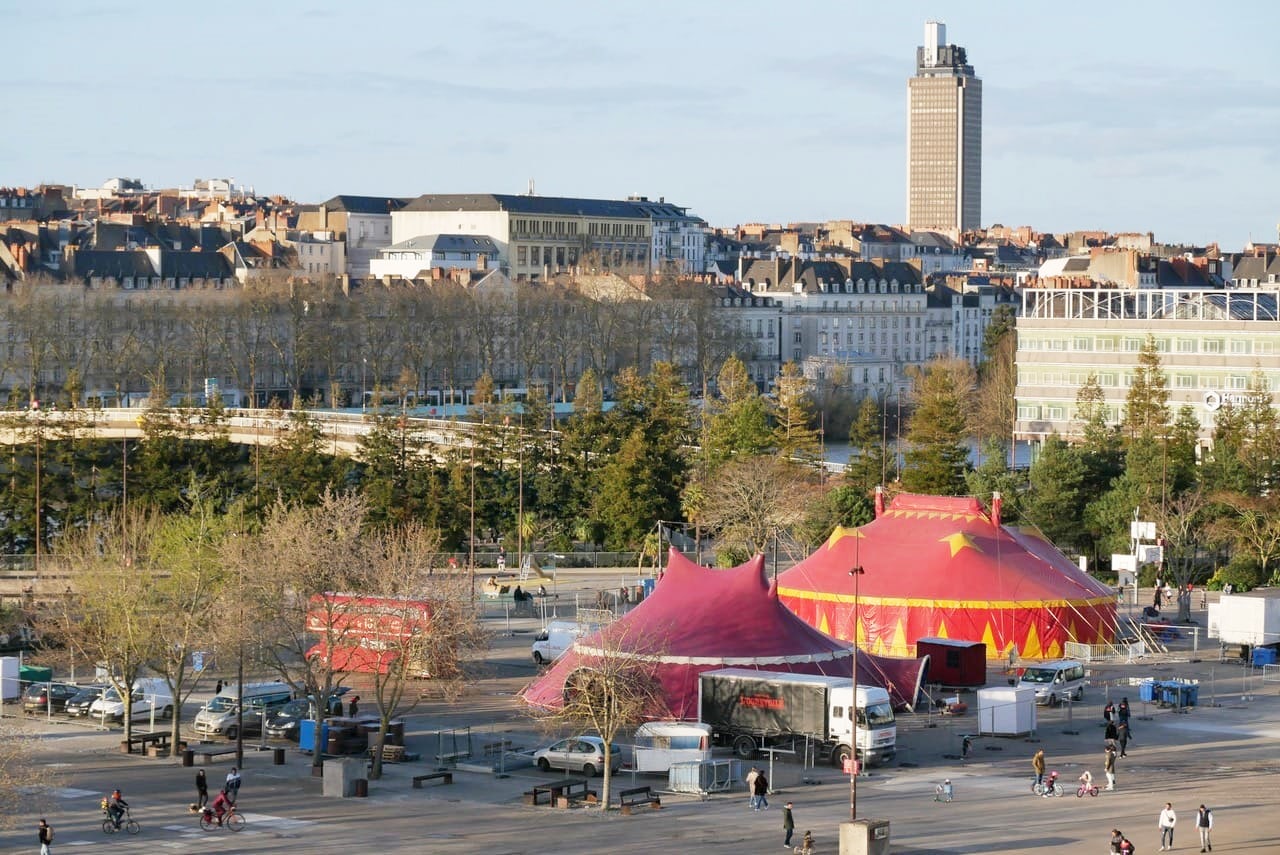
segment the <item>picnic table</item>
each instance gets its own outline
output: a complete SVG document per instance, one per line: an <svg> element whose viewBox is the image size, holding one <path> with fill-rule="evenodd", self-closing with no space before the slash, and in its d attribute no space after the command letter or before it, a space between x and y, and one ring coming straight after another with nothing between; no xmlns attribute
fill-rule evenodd
<svg viewBox="0 0 1280 855"><path fill-rule="evenodd" d="M135 733L127 739L121 739L121 753L132 753L136 745L140 753L146 753L148 745L153 745L158 749L168 749L171 737L171 732L149 732L145 733Z"/></svg>
<svg viewBox="0 0 1280 855"><path fill-rule="evenodd" d="M594 794L589 789L589 781L585 778L566 778L535 785L524 793L524 804L535 806L540 803L541 796L546 795L550 806L555 807L567 807L570 802L579 799L590 799Z"/></svg>

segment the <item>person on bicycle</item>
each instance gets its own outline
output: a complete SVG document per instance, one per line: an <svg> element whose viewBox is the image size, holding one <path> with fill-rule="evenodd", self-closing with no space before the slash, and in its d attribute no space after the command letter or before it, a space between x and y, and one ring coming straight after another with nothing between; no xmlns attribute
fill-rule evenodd
<svg viewBox="0 0 1280 855"><path fill-rule="evenodd" d="M1046 797L1056 794L1058 786L1058 779L1059 773L1055 770L1049 773L1044 783L1045 790L1044 795Z"/></svg>
<svg viewBox="0 0 1280 855"><path fill-rule="evenodd" d="M108 800L107 809L110 818L118 829L128 807L128 803L123 799L121 790L117 788L112 793Z"/></svg>
<svg viewBox="0 0 1280 855"><path fill-rule="evenodd" d="M1086 792L1092 789L1093 783L1091 772L1084 770L1078 779L1080 787Z"/></svg>
<svg viewBox="0 0 1280 855"><path fill-rule="evenodd" d="M222 825L224 816L233 804L225 787L219 793L212 804L212 808L217 818L218 825Z"/></svg>

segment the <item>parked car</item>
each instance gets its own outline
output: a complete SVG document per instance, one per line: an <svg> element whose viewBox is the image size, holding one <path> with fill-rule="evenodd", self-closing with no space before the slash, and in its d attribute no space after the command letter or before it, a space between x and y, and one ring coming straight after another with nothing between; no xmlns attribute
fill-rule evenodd
<svg viewBox="0 0 1280 855"><path fill-rule="evenodd" d="M23 711L29 713L44 713L52 709L53 712L63 712L68 700L78 692L77 687L71 685L58 683L33 683L27 689L23 696Z"/></svg>
<svg viewBox="0 0 1280 855"><path fill-rule="evenodd" d="M295 741L299 741L301 721L315 719L315 710L311 698L298 698L285 704L268 717L265 728L265 736L273 738L283 738ZM343 709L341 697L348 691L348 687L338 687L330 698L329 716L340 715Z"/></svg>
<svg viewBox="0 0 1280 855"><path fill-rule="evenodd" d="M65 711L68 716L79 717L88 715L92 703L103 695L106 687L99 685L78 686L78 691L66 701Z"/></svg>
<svg viewBox="0 0 1280 855"><path fill-rule="evenodd" d="M589 778L605 767L603 739L593 736L580 735L561 740L548 747L535 752L535 760L540 770L545 771L554 768L581 772ZM611 744L610 763L611 770L616 772L621 765L622 755L617 744Z"/></svg>

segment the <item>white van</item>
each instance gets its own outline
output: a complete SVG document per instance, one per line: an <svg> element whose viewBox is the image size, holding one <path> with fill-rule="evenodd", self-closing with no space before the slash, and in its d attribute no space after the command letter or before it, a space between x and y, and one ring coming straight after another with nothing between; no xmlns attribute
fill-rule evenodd
<svg viewBox="0 0 1280 855"><path fill-rule="evenodd" d="M637 728L634 741L634 763L636 772L668 774L672 764L687 762L703 762L712 760L712 730L710 725L694 722L672 721L653 721L644 723Z"/></svg>
<svg viewBox="0 0 1280 855"><path fill-rule="evenodd" d="M163 678L155 677L137 678L133 684L131 694L131 719L150 718L154 709L155 717L169 719L174 713L174 703L167 684ZM95 718L122 721L124 716L124 702L115 687L110 687L89 707L89 716Z"/></svg>
<svg viewBox="0 0 1280 855"><path fill-rule="evenodd" d="M1079 701L1083 699L1085 680L1085 669L1081 662L1070 660L1054 660L1027 667L1019 679L1018 687L1032 687L1035 691L1036 703L1055 706L1068 699Z"/></svg>
<svg viewBox="0 0 1280 855"><path fill-rule="evenodd" d="M556 660L580 638L595 632L601 628L600 624L580 623L569 621L553 621L536 636L531 648L531 653L534 663L539 665Z"/></svg>
<svg viewBox="0 0 1280 855"><path fill-rule="evenodd" d="M281 682L246 683L242 694L238 685L227 685L195 715L193 730L201 736L223 736L232 740L237 739L237 709L244 703L243 722L246 733L261 733L264 719L293 699L293 690L288 684Z"/></svg>

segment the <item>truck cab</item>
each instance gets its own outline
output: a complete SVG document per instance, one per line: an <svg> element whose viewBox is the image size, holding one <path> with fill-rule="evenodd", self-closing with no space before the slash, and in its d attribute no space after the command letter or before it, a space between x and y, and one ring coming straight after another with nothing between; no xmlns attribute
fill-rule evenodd
<svg viewBox="0 0 1280 855"><path fill-rule="evenodd" d="M873 765L891 761L896 754L896 720L888 693L881 687L859 686L857 690L856 717L856 745L854 739L855 726L850 716L851 685L830 692L829 739L843 746L855 746L859 762ZM842 763L847 753L837 758Z"/></svg>

